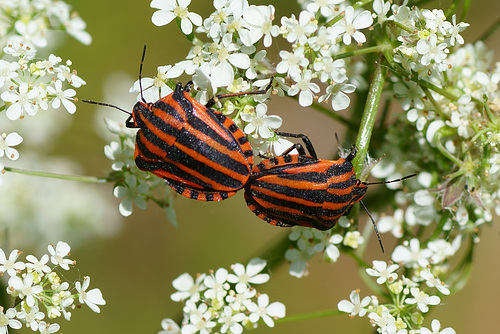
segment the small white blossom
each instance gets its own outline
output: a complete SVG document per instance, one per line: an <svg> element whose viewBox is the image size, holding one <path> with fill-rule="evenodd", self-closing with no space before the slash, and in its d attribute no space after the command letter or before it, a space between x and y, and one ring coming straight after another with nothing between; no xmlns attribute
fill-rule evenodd
<svg viewBox="0 0 500 334"><path fill-rule="evenodd" d="M69 270L69 265L71 264L75 264L73 260L68 259L64 258L69 255L71 248L68 243L61 241L59 241L56 246L55 249L52 244L48 245L48 250L51 256L50 260L53 264L58 265L65 270Z"/></svg>
<svg viewBox="0 0 500 334"><path fill-rule="evenodd" d="M222 334L227 332L235 334L240 334L243 332L243 328L241 324L246 317L244 313L234 313L232 307L225 306L219 316L218 322L222 324L221 328L220 330Z"/></svg>
<svg viewBox="0 0 500 334"><path fill-rule="evenodd" d="M381 329L377 332L384 334L396 334L396 320L390 313L386 306L381 306L380 314L378 313L372 312L367 316L370 318L371 322L375 324Z"/></svg>
<svg viewBox="0 0 500 334"><path fill-rule="evenodd" d="M265 267L267 263L265 260L258 258L252 258L249 262L246 268L241 264L237 263L232 266L233 274L228 274L227 281L236 285L235 289L237 293L242 293L248 288L250 283L253 284L263 284L269 280L269 275L260 273Z"/></svg>
<svg viewBox="0 0 500 334"><path fill-rule="evenodd" d="M10 146L15 146L20 144L23 140L23 139L17 132L13 132L8 134L3 133L0 137L0 157L3 157L4 155L11 160L17 160L19 157L19 152L15 149Z"/></svg>
<svg viewBox="0 0 500 334"><path fill-rule="evenodd" d="M18 67L19 69L19 65L16 61L11 63L4 60L0 60L0 88L11 81L11 79L15 78L19 76L19 74L17 71Z"/></svg>
<svg viewBox="0 0 500 334"><path fill-rule="evenodd" d="M228 271L223 268L219 268L214 274L206 276L204 280L204 283L207 289L204 293L205 298L214 299L220 300L221 302L226 295L229 288L229 284L227 282Z"/></svg>
<svg viewBox="0 0 500 334"><path fill-rule="evenodd" d="M371 303L371 299L368 295L361 300L359 294L359 290L353 290L350 294L350 301L346 300L341 300L337 306L339 310L343 312L350 313L348 317L352 318L357 315L363 317L367 312L366 307Z"/></svg>
<svg viewBox="0 0 500 334"><path fill-rule="evenodd" d="M244 121L248 123L244 128L244 132L249 135L258 136L264 139L270 138L274 136L272 129L276 129L280 127L282 123L282 119L278 116L272 115L270 116L266 115L267 111L267 105L262 103L255 107L255 114L245 113L241 113L240 117Z"/></svg>
<svg viewBox="0 0 500 334"><path fill-rule="evenodd" d="M177 17L181 19L181 29L184 34L187 35L191 34L193 29L193 25L198 26L202 25L202 20L201 16L195 13L189 12L187 8L191 2L191 0L152 0L151 5L150 3L151 8L160 9L154 13L153 12L152 21L156 26L162 26L167 24Z"/></svg>
<svg viewBox="0 0 500 334"><path fill-rule="evenodd" d="M39 285L34 285L34 279L33 274L29 273L24 276L24 279L20 278L21 277L15 276L11 277L8 282L9 287L16 291L19 295L20 298L25 298L26 304L30 307L34 307L38 301L38 295L43 291L43 287Z"/></svg>
<svg viewBox="0 0 500 334"><path fill-rule="evenodd" d="M395 272L399 267L397 264L388 264L384 261L380 261L374 260L373 263L373 268L367 268L366 271L370 276L378 277L376 282L379 284L384 284L387 280L387 282L391 283L396 280L398 276Z"/></svg>
<svg viewBox="0 0 500 334"><path fill-rule="evenodd" d="M81 304L85 303L91 309L96 313L100 313L100 309L98 305L105 305L106 303L102 296L100 289L96 288L86 292L90 284L90 277L86 276L84 280L82 285L79 281L75 283L75 288L79 295L79 301Z"/></svg>
<svg viewBox="0 0 500 334"><path fill-rule="evenodd" d="M18 319L22 319L26 322L26 326L30 328L31 330L36 331L37 331L39 326L39 322L46 316L43 312L40 312L38 307L34 306L28 312L24 309L17 315Z"/></svg>
<svg viewBox="0 0 500 334"><path fill-rule="evenodd" d="M417 288L412 288L411 287L410 292L413 297L414 298L407 298L405 299L405 303L410 304L417 304L417 307L424 313L428 312L429 308L428 305L438 305L440 302L440 298L437 296L430 296L424 292Z"/></svg>
<svg viewBox="0 0 500 334"><path fill-rule="evenodd" d="M179 326L176 322L171 319L167 318L166 318L161 321L161 326L163 330L160 331L156 334L181 334L181 330Z"/></svg>
<svg viewBox="0 0 500 334"><path fill-rule="evenodd" d="M41 334L51 334L56 332L59 331L60 327L60 325L56 323L50 324L46 323L45 321L41 321L39 324L38 329L40 333Z"/></svg>
<svg viewBox="0 0 500 334"><path fill-rule="evenodd" d="M35 115L38 109L38 107L34 101L38 97L39 93L38 87L36 86L32 87L29 91L29 85L25 82L23 82L19 85L18 90L7 90L1 94L1 99L12 104L7 108L6 115L10 120L16 120L23 116L23 114L27 114L31 116Z"/></svg>
<svg viewBox="0 0 500 334"><path fill-rule="evenodd" d="M290 76L297 76L301 74L302 69L308 66L309 60L305 56L303 47L299 47L292 52L290 52L283 50L279 52L280 58L281 56L282 61L277 64L276 69L277 73L285 73Z"/></svg>
<svg viewBox="0 0 500 334"><path fill-rule="evenodd" d="M450 294L450 290L448 289L447 285L442 282L439 278L434 276L430 271L429 269L422 271L420 274L423 279L425 279L427 286L432 287L434 287L440 292L444 295L448 295Z"/></svg>
<svg viewBox="0 0 500 334"><path fill-rule="evenodd" d="M17 272L25 269L25 263L20 261L16 263L16 261L20 254L23 254L19 250L15 249L10 253L8 259L6 256L2 248L0 248L0 273L4 274L6 271L9 276L15 276Z"/></svg>
<svg viewBox="0 0 500 334"><path fill-rule="evenodd" d="M41 274L45 273L49 273L51 270L49 266L47 264L49 260L49 256L45 253L39 261L35 256L31 255L29 255L25 258L32 263L26 263L26 267L31 269Z"/></svg>
<svg viewBox="0 0 500 334"><path fill-rule="evenodd" d="M359 44L366 42L366 37L360 30L370 27L373 23L373 19L370 12L367 10L362 11L356 14L352 6L345 7L345 9L343 18L333 26L333 35L343 35L343 43L346 45L351 45L352 38Z"/></svg>
<svg viewBox="0 0 500 334"><path fill-rule="evenodd" d="M244 10L242 26L247 29L242 29L239 31L241 40L246 46L250 46L254 44L264 36L263 44L266 48L272 45L272 37L276 37L279 33L279 27L271 25L274 17L275 8L271 5L265 6L258 6L252 5Z"/></svg>
<svg viewBox="0 0 500 334"><path fill-rule="evenodd" d="M269 298L267 294L261 294L257 299L257 303L251 303L248 307L248 311L250 311L249 319L252 323L256 323L261 317L268 327L274 327L274 323L273 318L284 318L286 311L285 305L279 302L276 302L269 304Z"/></svg>
<svg viewBox="0 0 500 334"><path fill-rule="evenodd" d="M347 94L354 92L356 88L353 84L343 83L336 83L338 84L329 85L326 89L326 94L319 97L318 102L322 102L326 101L331 98L331 102L333 110L338 111L346 109L350 104L350 99Z"/></svg>
<svg viewBox="0 0 500 334"><path fill-rule="evenodd" d="M0 309L0 333L3 334L7 334L8 332L8 327L12 328L13 329L19 329L22 327L22 323L19 320L15 319L17 312L14 308L9 308L4 314L3 310L3 306Z"/></svg>
<svg viewBox="0 0 500 334"><path fill-rule="evenodd" d="M52 108L57 109L60 107L61 103L70 114L74 114L76 110L76 105L71 101L74 101L74 97L76 94L76 90L70 89L62 90L62 82L58 79L54 84L55 87L47 86L48 93L55 96L51 103Z"/></svg>
<svg viewBox="0 0 500 334"><path fill-rule="evenodd" d="M414 238L404 245L400 245L396 247L392 255L392 260L397 263L401 262L407 267L411 267L417 265L421 267L425 267L429 264L428 260L433 253L429 250L420 248L420 243L418 239Z"/></svg>
<svg viewBox="0 0 500 334"><path fill-rule="evenodd" d="M171 299L177 302L185 300L192 297L198 301L200 292L206 289L206 288L203 282L206 276L205 274L198 275L195 281L192 276L187 273L184 273L175 279L172 283L173 287L178 291L172 294L171 295Z"/></svg>
<svg viewBox="0 0 500 334"><path fill-rule="evenodd" d="M312 78L312 70L305 70L302 74L298 74L291 77L296 83L291 86L287 93L290 96L296 96L299 92L299 104L304 107L310 106L313 102L314 98L314 94L320 92L320 87L315 83L311 82Z"/></svg>
<svg viewBox="0 0 500 334"><path fill-rule="evenodd" d="M440 320L434 319L431 323L431 327L432 331L425 327L420 328L420 334L454 334L456 333L454 329L450 327L444 328L446 329L441 330L441 325L439 321Z"/></svg>

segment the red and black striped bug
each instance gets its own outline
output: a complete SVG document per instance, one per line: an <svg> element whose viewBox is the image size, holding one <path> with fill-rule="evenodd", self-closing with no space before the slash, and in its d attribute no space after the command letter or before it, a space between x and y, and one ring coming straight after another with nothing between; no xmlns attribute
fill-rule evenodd
<svg viewBox="0 0 500 334"><path fill-rule="evenodd" d="M113 105L93 101L83 100L85 102L108 106L124 111L130 115L125 124L129 128L138 128L135 150L135 163L139 169L150 172L162 178L176 191L186 197L203 201L219 201L232 196L248 182L254 160L252 148L245 135L231 119L211 108L219 99L236 96L255 94L265 94L271 87L272 82L263 90L217 95L204 106L188 94L192 85L191 80L184 87L179 82L176 86L174 92L153 103L147 102L141 95L142 100L136 103L131 113ZM141 76L146 47L144 47L139 74L139 82L141 85Z"/></svg>
<svg viewBox="0 0 500 334"><path fill-rule="evenodd" d="M367 185L400 181L416 175L415 174L396 180L382 182L368 183L357 179L351 162L357 153L354 146L347 157L336 160L322 160L318 159L311 142L306 135L277 132L281 136L296 137L302 139L309 153L308 155L301 144L295 144L278 157L266 159L253 167L251 176L245 187L245 197L248 207L260 218L273 225L286 227L295 226L311 227L321 230L327 230L332 228L342 216L347 215L355 204L359 202L366 208L361 200L366 195ZM382 250L383 248L378 231L372 217L370 216L374 225ZM289 154L293 149L297 149L298 154Z"/></svg>

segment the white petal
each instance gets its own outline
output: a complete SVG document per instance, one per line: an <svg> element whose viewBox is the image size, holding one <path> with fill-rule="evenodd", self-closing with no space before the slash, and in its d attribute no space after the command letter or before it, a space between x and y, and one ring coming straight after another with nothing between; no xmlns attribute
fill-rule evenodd
<svg viewBox="0 0 500 334"><path fill-rule="evenodd" d="M234 66L242 69L246 69L250 67L250 59L248 55L241 53L235 53L237 54L232 54L228 56L228 59L230 63L234 65Z"/></svg>
<svg viewBox="0 0 500 334"><path fill-rule="evenodd" d="M5 141L6 142L8 146L15 146L19 144L23 141L23 139L18 133L14 132L11 133L6 136Z"/></svg>
<svg viewBox="0 0 500 334"><path fill-rule="evenodd" d="M172 12L160 10L153 13L152 18L152 22L157 26L162 26L167 24L171 22L176 16Z"/></svg>

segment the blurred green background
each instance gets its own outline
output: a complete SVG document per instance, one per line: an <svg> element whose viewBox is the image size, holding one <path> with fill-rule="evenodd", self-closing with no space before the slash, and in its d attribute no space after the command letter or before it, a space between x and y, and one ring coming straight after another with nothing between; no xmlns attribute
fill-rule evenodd
<svg viewBox="0 0 500 334"><path fill-rule="evenodd" d="M176 229L167 220L163 212L150 203L146 211L136 209L131 217L124 219L122 230L112 238L94 240L72 250L72 258L77 259L80 274L92 276L91 287L100 287L107 302L98 315L86 308L74 311L71 322L61 321L61 332L74 334L125 333L156 333L160 328L160 321L166 317L180 319L182 305L170 300L172 280L184 272L194 274L231 265L236 262L245 263L253 256L264 256L268 247L288 234L288 230L267 225L248 210L241 193L221 203L202 203L177 196L175 204L179 225ZM75 70L88 83L77 91L79 98L103 101L104 82L112 73L123 73L136 80L143 44L148 44L143 76L154 76L157 66L175 63L184 57L190 46L175 24L156 28L151 22L150 1L87 0L83 1L67 0L88 24L87 29L93 37L93 43L87 47L67 37L54 52L64 59L72 59ZM464 290L442 301L443 305L427 317L429 321L435 317L441 321L442 327L452 326L459 333L496 332L500 326L500 265L497 257L500 253L499 224L483 228L470 281ZM343 255L335 265L325 264L320 256L312 260L309 277L297 279L288 275L288 265L274 268L269 284L258 287L258 292L269 292L271 301L281 301L287 306L287 315L335 309L339 300L347 299L351 290L361 287L361 295L367 295L369 291L358 278L355 262ZM53 155L69 156L83 165L85 175L102 175L111 167L103 152L104 141L96 134L94 122L94 107L80 102L70 131L60 139L61 145L53 149ZM279 114L283 119L283 131L309 134L321 158L333 158L336 150L335 132L342 133L342 127L332 120L311 110L304 109L288 99L275 97L270 105L269 114ZM307 331L317 333L373 333L366 318L350 320L346 315L326 318L277 324L273 330L261 325L256 333L302 333ZM500 10L499 1L472 1L471 15L466 21L472 25L463 33L467 43L475 40L497 17ZM277 7L276 18L298 12L298 7L293 0L269 1ZM189 8L205 17L211 12L212 1L193 0ZM127 88L123 88L123 101L107 101L131 110L134 100ZM497 49L495 60L500 60L500 34L496 33L487 43L489 47ZM390 260L390 252L380 255L377 243L370 240L373 258ZM276 54L283 45L278 38L269 51ZM393 240L386 234L384 240L387 250L392 248ZM118 114L125 122L126 116L110 108L109 114ZM106 188L111 197L112 185L94 185ZM117 210L118 200L108 209ZM448 2L438 2L435 7L443 7Z"/></svg>

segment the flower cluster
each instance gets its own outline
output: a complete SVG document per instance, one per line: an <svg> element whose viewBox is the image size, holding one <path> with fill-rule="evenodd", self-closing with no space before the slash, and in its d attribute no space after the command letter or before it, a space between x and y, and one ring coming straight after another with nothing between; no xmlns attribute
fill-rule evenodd
<svg viewBox="0 0 500 334"><path fill-rule="evenodd" d="M358 290L351 291L350 300L343 300L338 303L338 310L348 313L350 318L357 316L362 317L367 314L371 324L377 328L377 332L382 333L407 334L419 329L421 333L431 332L422 325L425 320L424 314L430 310L429 306L439 305L441 298L436 294L449 295L451 290L433 273L434 268L430 266L421 271L420 276L411 279L404 276L399 277L397 272L401 267L397 264L380 261L373 261L373 267L365 270L369 276L377 277L377 284L384 286L387 291L390 301L384 304L380 302L376 296L368 296L361 299ZM432 320L432 330L439 330L440 325L438 320ZM455 333L454 329L448 328L444 333Z"/></svg>
<svg viewBox="0 0 500 334"><path fill-rule="evenodd" d="M167 216L174 225L176 225L175 211L173 210L172 199L173 192L169 186L161 179L147 172L142 171L138 169L134 161L135 137L135 133L128 130L120 123L115 122L109 119L105 119L106 125L109 131L118 137L118 141L113 141L103 149L107 158L113 161L112 168L112 172L109 177L114 184L113 192L114 196L121 199L119 206L119 211L121 215L128 216L133 212L133 203L142 210L146 209L147 200L152 200L165 210Z"/></svg>
<svg viewBox="0 0 500 334"><path fill-rule="evenodd" d="M0 99L3 103L1 110L5 110L4 116L10 121L15 121L26 116L34 116L39 110L56 109L62 107L72 114L77 110L74 103L76 92L73 88L77 88L86 83L71 68L72 63L68 60L64 62L61 58L53 54L44 59L39 54L37 49L42 49L49 46L49 34L51 30L62 30L86 45L91 43L91 37L85 30L85 24L80 17L72 13L69 5L61 1L47 1L32 0L24 1L20 4L10 1L2 1L0 12L0 45L3 50L3 56L0 60ZM17 128L16 123L10 123L0 130L1 135L0 144L0 158L4 156L11 160L16 160L19 156L18 151L12 147L18 145L23 141L23 137L16 131L6 132L9 127ZM4 165L0 162L0 171L4 170Z"/></svg>
<svg viewBox="0 0 500 334"><path fill-rule="evenodd" d="M337 261L340 255L340 248L342 245L351 249L355 249L364 243L364 239L358 231L352 231L346 228L350 225L346 218L342 217L338 223L342 228L343 232L337 231L343 234L335 233L331 230L323 231L302 227L292 227L293 231L289 235L289 239L295 244L285 252L285 257L290 263L290 267L289 271L290 275L300 278L301 277L308 274L307 262L317 254L323 252L325 261L333 263Z"/></svg>
<svg viewBox="0 0 500 334"><path fill-rule="evenodd" d="M23 325L35 332L44 333L55 333L60 329L60 325L56 323L50 323L45 320L52 321L62 316L69 321L72 315L71 311L76 308L75 301L86 305L95 312L100 313L99 306L106 305L100 290L96 288L87 291L90 284L90 278L86 276L82 282L76 281L72 289L69 283L63 280L64 275L58 274L60 270L69 271L70 267L75 265L75 261L68 258L70 247L67 243L60 241L55 245L48 245L48 254L44 254L40 259L32 255L26 256L26 261L20 261L19 256L23 253L16 249L11 251L7 257L4 250L0 248L0 275L8 275L7 293L20 300L15 306L7 309L0 305L0 332L7 333L9 327L13 329L20 329Z"/></svg>
<svg viewBox="0 0 500 334"><path fill-rule="evenodd" d="M232 273L224 268L220 268L214 272L212 271L208 274L199 274L194 278L186 272L174 280L172 284L177 291L171 295L171 299L185 304L183 309L184 317L181 328L172 319L163 319L162 324L163 330L158 334L177 333L188 334L199 333L228 333L241 334L244 328L251 329L256 328L261 320L269 327L274 327L274 319L285 317L285 306L279 302L269 303L269 295L258 293L252 285L266 283L269 279L269 275L260 272L266 267L266 261L255 257L249 262L247 266L237 263L231 266Z"/></svg>

